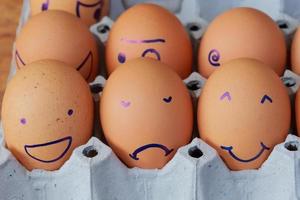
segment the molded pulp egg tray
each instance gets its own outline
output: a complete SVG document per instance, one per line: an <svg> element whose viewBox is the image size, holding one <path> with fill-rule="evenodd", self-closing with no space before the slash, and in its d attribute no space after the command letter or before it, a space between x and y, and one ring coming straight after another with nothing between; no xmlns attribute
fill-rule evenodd
<svg viewBox="0 0 300 200"><path fill-rule="evenodd" d="M258 170L230 171L223 162L215 150L197 137L189 144L179 149L172 160L162 169L147 170L136 168L127 168L117 157L108 146L99 140L102 136L101 131L95 131L98 138L94 137L90 139L88 143L75 149L70 159L57 171L34 170L30 172L23 167L5 147L1 128L0 133L0 200L128 200L239 200L243 199L252 200L293 200L300 199L300 138L291 134L287 138L285 142L276 146L269 157ZM209 21L215 16L230 7L243 6L251 6L262 10L271 16L276 22L285 24L283 30L289 43L300 18L300 2L275 0L271 1L251 0L236 1L210 0L168 0L162 1L154 0L153 2L163 5L176 14L189 31L195 42L195 48ZM128 6L133 4L133 0L111 0L111 18L106 17L100 22L91 27L91 31L104 43L114 19ZM205 80L195 71L185 82L195 100L199 95ZM291 101L299 86L300 78L288 69L282 79L290 91ZM95 101L99 101L98 93L105 84L105 79L100 75L91 85ZM17 32L18 33L28 18L30 10L29 1L25 0L19 26ZM9 80L15 73L15 65L13 60Z"/></svg>

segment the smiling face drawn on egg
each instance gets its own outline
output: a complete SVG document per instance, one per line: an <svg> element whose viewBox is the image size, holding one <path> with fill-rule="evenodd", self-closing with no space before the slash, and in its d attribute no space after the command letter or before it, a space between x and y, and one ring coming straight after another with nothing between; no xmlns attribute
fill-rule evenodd
<svg viewBox="0 0 300 200"><path fill-rule="evenodd" d="M109 144L120 159L129 167L152 168L162 168L174 155L179 147L188 143L191 137L193 120L193 115L191 98L187 90L179 76L162 63L154 59L144 58L138 58L127 62L113 72L107 82L101 97L100 112L101 121L105 137ZM145 73L145 77L140 75Z"/></svg>
<svg viewBox="0 0 300 200"><path fill-rule="evenodd" d="M46 11L32 17L25 25L17 38L16 45L15 57L17 69L21 69L25 66L35 61L46 59L51 59L61 61L77 69L87 81L93 81L98 71L98 51L96 42L93 36L83 22L71 14L61 11L51 10L50 11Z"/></svg>
<svg viewBox="0 0 300 200"><path fill-rule="evenodd" d="M190 39L187 33L182 25L174 15L162 7L152 4L141 3L134 6L124 12L115 22L110 32L106 47L106 60L108 72L110 74L121 64L123 64L132 59L142 57L146 57L155 59L167 64L183 78L185 78L192 72L192 47Z"/></svg>
<svg viewBox="0 0 300 200"><path fill-rule="evenodd" d="M71 156L73 149L85 143L91 137L93 122L93 104L92 97L87 84L78 72L71 67L58 61L45 60L29 64L23 69L19 71L9 83L3 101L2 118L6 145L17 159L29 170L38 169L55 170L61 167L64 163ZM22 97L21 100L15 96Z"/></svg>
<svg viewBox="0 0 300 200"><path fill-rule="evenodd" d="M268 157L275 145L283 142L288 133L290 122L290 104L287 91L276 73L272 71L269 67L258 61L251 59L242 58L234 60L224 64L210 76L205 85L199 99L198 112L198 122L200 137L217 150L229 168L233 170L254 169L258 169Z"/></svg>

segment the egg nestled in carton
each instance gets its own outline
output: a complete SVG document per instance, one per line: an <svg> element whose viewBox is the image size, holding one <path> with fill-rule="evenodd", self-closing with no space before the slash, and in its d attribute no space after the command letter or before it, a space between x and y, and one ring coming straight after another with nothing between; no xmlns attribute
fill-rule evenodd
<svg viewBox="0 0 300 200"><path fill-rule="evenodd" d="M61 62L49 60L35 62L30 64L18 72L8 84L7 88L4 95L2 107L2 121L5 140L7 147L18 160L29 170L36 169L55 170L60 168L64 163L71 156L73 149L86 143L92 134L93 120L93 103L91 94L87 83L75 69Z"/></svg>

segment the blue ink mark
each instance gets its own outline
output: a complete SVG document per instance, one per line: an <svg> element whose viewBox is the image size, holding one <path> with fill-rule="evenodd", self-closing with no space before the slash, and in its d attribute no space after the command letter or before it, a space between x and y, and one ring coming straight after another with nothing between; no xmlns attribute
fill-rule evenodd
<svg viewBox="0 0 300 200"><path fill-rule="evenodd" d="M158 148L162 149L165 153L165 156L168 156L173 150L174 149L169 149L165 146L161 144L157 144L153 143L155 144L149 144L142 146L138 148L131 154L129 154L130 157L135 160L139 160L139 158L137 157L139 153L147 149L152 148Z"/></svg>
<svg viewBox="0 0 300 200"><path fill-rule="evenodd" d="M57 140L41 144L29 145L25 145L24 148L26 153L32 158L38 161L45 163L50 163L55 162L62 158L67 152L71 146L72 142L72 138L71 136L67 136L67 137ZM60 143L65 141L68 141L68 146L66 148L59 157L56 158L51 160L43 160L36 157L32 155L28 152L28 149L30 149L42 147L48 146Z"/></svg>
<svg viewBox="0 0 300 200"><path fill-rule="evenodd" d="M219 67L220 65L219 61L220 59L220 54L218 50L214 49L210 51L208 56L208 60L211 65L215 67Z"/></svg>
<svg viewBox="0 0 300 200"><path fill-rule="evenodd" d="M262 98L260 103L263 104L267 99L271 104L273 102L272 98L267 95L264 95Z"/></svg>
<svg viewBox="0 0 300 200"><path fill-rule="evenodd" d="M248 159L242 159L237 156L232 152L233 148L232 146L221 146L222 149L228 151L231 156L232 157L236 160L240 162L250 162L255 160L260 157L265 150L270 150L270 148L266 146L262 141L260 144L262 148L257 155L252 158Z"/></svg>
<svg viewBox="0 0 300 200"><path fill-rule="evenodd" d="M220 98L220 100L224 100L222 99L227 98L230 102L231 100L232 99L230 94L227 90Z"/></svg>
<svg viewBox="0 0 300 200"><path fill-rule="evenodd" d="M119 63L123 63L122 64L126 62L126 55L123 53L119 53L118 55L118 59Z"/></svg>
<svg viewBox="0 0 300 200"><path fill-rule="evenodd" d="M97 21L101 20L100 19L101 13L101 9L103 5L103 0L99 0L99 1L93 4L87 4L83 3L78 0L76 6L76 13L77 17L81 18L79 17L81 17L80 10L81 5L83 7L90 8L94 7L99 6L99 9L98 7L94 14L94 19Z"/></svg>
<svg viewBox="0 0 300 200"><path fill-rule="evenodd" d="M167 98L163 98L163 100L164 102L169 103L172 101L172 97L170 96Z"/></svg>
<svg viewBox="0 0 300 200"><path fill-rule="evenodd" d="M158 51L152 48L148 48L150 49L147 49L143 52L142 57L145 57L148 53L152 53L155 54L155 55L158 61L159 60L160 62L161 58L160 55Z"/></svg>

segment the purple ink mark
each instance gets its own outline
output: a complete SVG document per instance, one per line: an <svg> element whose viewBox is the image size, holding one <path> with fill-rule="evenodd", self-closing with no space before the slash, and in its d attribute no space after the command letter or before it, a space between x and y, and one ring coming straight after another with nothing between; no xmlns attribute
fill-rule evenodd
<svg viewBox="0 0 300 200"><path fill-rule="evenodd" d="M45 0L47 1L43 3L41 7L42 12L43 11L47 11L49 7L49 4L50 0Z"/></svg>
<svg viewBox="0 0 300 200"><path fill-rule="evenodd" d="M25 66L26 65L24 61L21 57L18 51L16 50L15 54L17 67L19 70L20 68L18 61L19 60L22 64L23 65Z"/></svg>
<svg viewBox="0 0 300 200"><path fill-rule="evenodd" d="M126 55L123 53L119 53L118 55L118 59L119 63L123 63L122 64L126 62Z"/></svg>
<svg viewBox="0 0 300 200"><path fill-rule="evenodd" d="M169 103L172 101L172 97L170 96L167 98L163 98L163 100L164 102Z"/></svg>
<svg viewBox="0 0 300 200"><path fill-rule="evenodd" d="M93 55L91 51L90 51L86 57L83 61L76 69L78 72L89 60L91 61L90 64L90 68L88 76L86 78L87 81L90 77L92 72L93 65L92 67L93 63Z"/></svg>
<svg viewBox="0 0 300 200"><path fill-rule="evenodd" d="M130 157L135 160L139 160L138 155L141 152L147 149L152 148L158 148L162 149L165 153L165 156L168 156L173 150L174 149L169 149L165 146L161 144L157 144L153 143L154 144L149 144L142 146L138 148L131 154L129 154Z"/></svg>
<svg viewBox="0 0 300 200"><path fill-rule="evenodd" d="M165 39L157 38L158 39L154 39L138 40L133 40L129 39L123 38L120 40L123 42L125 42L133 44L149 43L165 43L166 41Z"/></svg>
<svg viewBox="0 0 300 200"><path fill-rule="evenodd" d="M265 150L270 150L270 148L266 146L262 141L260 144L262 148L261 149L256 156L253 157L249 159L242 159L238 157L238 156L234 154L232 150L233 150L233 147L231 146L221 146L221 149L228 151L228 152L232 158L233 157L236 160L240 162L250 162L255 160L260 157Z"/></svg>
<svg viewBox="0 0 300 200"><path fill-rule="evenodd" d="M261 104L265 104L264 103L267 99L271 104L273 102L272 98L267 95L264 95L261 100Z"/></svg>
<svg viewBox="0 0 300 200"><path fill-rule="evenodd" d="M74 112L73 109L69 109L68 112L68 114L70 117L73 113Z"/></svg>
<svg viewBox="0 0 300 200"><path fill-rule="evenodd" d="M150 53L155 54L156 58L156 59L160 61L161 59L160 55L158 51L152 48L148 48L150 49L146 49L142 54L142 57L144 57L148 54Z"/></svg>
<svg viewBox="0 0 300 200"><path fill-rule="evenodd" d="M26 123L27 122L25 118L21 118L20 121L21 124L25 125Z"/></svg>
<svg viewBox="0 0 300 200"><path fill-rule="evenodd" d="M24 145L25 152L32 158L38 161L46 163L50 163L55 162L62 158L67 152L71 146L72 142L72 138L71 136L67 136L67 137L53 141L45 143L32 145ZM30 149L42 147L49 146L63 142L66 142L64 141L68 141L68 144L66 148L62 153L61 155L60 155L56 158L49 160L43 160L34 156L29 153L28 149Z"/></svg>
<svg viewBox="0 0 300 200"><path fill-rule="evenodd" d="M220 63L218 62L220 59L220 54L218 50L214 49L210 51L208 56L208 60L211 65L215 67L219 67L220 65Z"/></svg>
<svg viewBox="0 0 300 200"><path fill-rule="evenodd" d="M97 9L94 14L94 19L97 21L99 21L101 16L101 9L103 5L103 0L99 0L99 1L93 4L87 4L83 3L78 0L77 0L76 9L76 13L77 17L81 18L80 9L81 5L82 7L91 8L98 6L100 7L98 8Z"/></svg>
<svg viewBox="0 0 300 200"><path fill-rule="evenodd" d="M131 102L127 101L121 101L121 106L123 106L125 108L129 107L131 104Z"/></svg>
<svg viewBox="0 0 300 200"><path fill-rule="evenodd" d="M224 100L222 99L227 98L230 102L231 100L232 99L230 94L227 90L220 98L220 100Z"/></svg>

